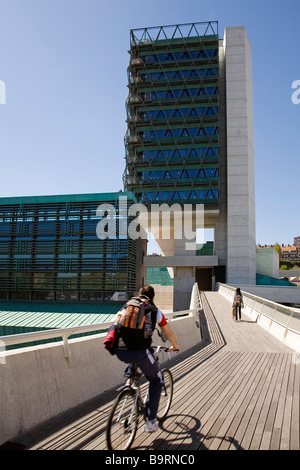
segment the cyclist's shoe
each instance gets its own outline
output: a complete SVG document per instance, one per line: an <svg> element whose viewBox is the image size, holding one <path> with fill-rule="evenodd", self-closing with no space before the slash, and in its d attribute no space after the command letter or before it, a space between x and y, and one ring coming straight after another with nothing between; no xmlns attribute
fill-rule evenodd
<svg viewBox="0 0 300 470"><path fill-rule="evenodd" d="M158 422L155 420L148 420L145 425L144 428L144 432L153 433L151 432L156 432L158 429Z"/></svg>

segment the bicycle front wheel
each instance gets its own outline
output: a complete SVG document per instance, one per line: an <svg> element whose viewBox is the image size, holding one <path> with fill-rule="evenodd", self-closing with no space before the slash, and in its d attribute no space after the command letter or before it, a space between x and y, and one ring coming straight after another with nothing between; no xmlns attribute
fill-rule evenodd
<svg viewBox="0 0 300 470"><path fill-rule="evenodd" d="M107 424L106 437L107 446L109 450L126 450L130 448L134 440L138 425L138 412L135 398L136 394L132 389L128 389L121 392L116 399L111 410Z"/></svg>
<svg viewBox="0 0 300 470"><path fill-rule="evenodd" d="M164 383L162 389L159 406L157 414L157 421L161 421L166 417L171 405L173 394L173 378L170 370L168 369L164 369L161 371L162 373Z"/></svg>

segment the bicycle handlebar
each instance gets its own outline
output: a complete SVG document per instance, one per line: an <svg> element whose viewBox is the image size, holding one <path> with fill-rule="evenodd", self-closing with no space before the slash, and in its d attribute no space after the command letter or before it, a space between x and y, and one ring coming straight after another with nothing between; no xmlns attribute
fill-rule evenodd
<svg viewBox="0 0 300 470"><path fill-rule="evenodd" d="M159 353L160 351L171 352L177 352L180 350L172 350L171 347L167 347L159 345L155 346L152 346L152 349L153 347L155 353Z"/></svg>
<svg viewBox="0 0 300 470"><path fill-rule="evenodd" d="M152 346L153 350L154 348L156 353L157 352L163 351L168 352L170 349L170 347L160 346L162 345L155 345L157 346Z"/></svg>

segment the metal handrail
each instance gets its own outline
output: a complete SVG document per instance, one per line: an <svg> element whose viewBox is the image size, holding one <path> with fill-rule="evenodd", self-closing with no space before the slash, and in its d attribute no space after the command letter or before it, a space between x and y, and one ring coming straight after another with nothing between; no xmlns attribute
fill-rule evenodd
<svg viewBox="0 0 300 470"><path fill-rule="evenodd" d="M114 322L114 318L112 321L100 324L82 326L59 329L55 329L11 335L4 336L0 336L0 346L3 345L2 350L7 346L13 346L13 345L30 343L36 341L40 341L58 338L62 338L64 347L65 357L69 358L69 348L68 337L79 334L102 330L107 331ZM190 309L182 311L165 313L165 317L171 319L182 316L195 313L198 309Z"/></svg>

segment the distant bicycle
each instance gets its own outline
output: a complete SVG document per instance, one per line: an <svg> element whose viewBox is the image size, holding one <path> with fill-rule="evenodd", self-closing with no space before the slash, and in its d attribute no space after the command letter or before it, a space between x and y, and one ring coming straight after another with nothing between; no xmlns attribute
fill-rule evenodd
<svg viewBox="0 0 300 470"><path fill-rule="evenodd" d="M132 446L138 426L139 418L142 417L146 420L145 410L145 403L147 395L143 401L141 393L141 381L144 375L139 370L137 364L131 363L125 370L124 374L127 379L126 383L118 390L119 394L115 400L109 415L106 431L106 439L108 450L127 450ZM170 370L166 368L161 370L164 384L162 389L159 407L157 414L157 420L160 422L164 420L167 415L171 405L173 394L173 378ZM159 355L161 351L168 352L170 348L162 346L154 346L150 349L153 349L156 360L159 360Z"/></svg>

